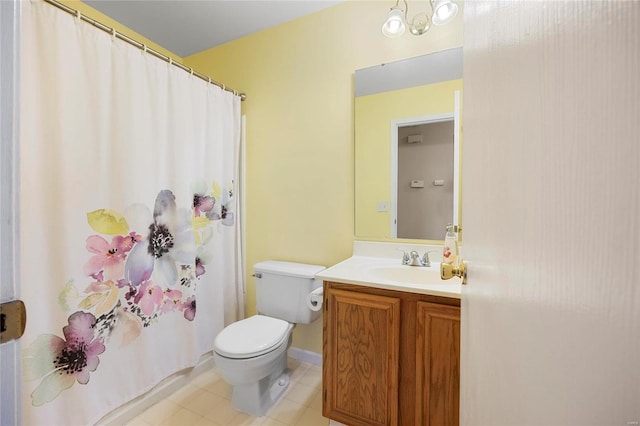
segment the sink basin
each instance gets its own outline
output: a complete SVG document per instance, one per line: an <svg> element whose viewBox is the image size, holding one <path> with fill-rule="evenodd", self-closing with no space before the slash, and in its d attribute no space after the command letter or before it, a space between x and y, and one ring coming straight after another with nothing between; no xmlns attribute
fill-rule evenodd
<svg viewBox="0 0 640 426"><path fill-rule="evenodd" d="M461 293L461 279L441 280L440 275L440 261L432 261L432 267L423 267L402 265L398 257L384 257L355 255L343 261L318 273L316 277L325 281L366 286L383 289L417 293L460 299Z"/></svg>
<svg viewBox="0 0 640 426"><path fill-rule="evenodd" d="M424 267L410 266L398 264L399 265L388 265L370 266L363 271L369 278L373 279L406 283L415 284L440 284L444 283L440 277L439 263L429 267Z"/></svg>

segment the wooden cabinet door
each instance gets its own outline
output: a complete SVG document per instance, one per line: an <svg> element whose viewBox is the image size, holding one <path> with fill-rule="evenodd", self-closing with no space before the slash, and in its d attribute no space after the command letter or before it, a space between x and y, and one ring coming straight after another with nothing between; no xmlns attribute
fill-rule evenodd
<svg viewBox="0 0 640 426"><path fill-rule="evenodd" d="M396 298L335 289L328 286L325 290L324 336L323 389L324 395L323 416L351 425L398 425L398 374L400 315L400 299Z"/></svg>
<svg viewBox="0 0 640 426"><path fill-rule="evenodd" d="M416 386L416 425L442 426L459 424L460 357L460 308L425 302L418 302L417 307Z"/></svg>

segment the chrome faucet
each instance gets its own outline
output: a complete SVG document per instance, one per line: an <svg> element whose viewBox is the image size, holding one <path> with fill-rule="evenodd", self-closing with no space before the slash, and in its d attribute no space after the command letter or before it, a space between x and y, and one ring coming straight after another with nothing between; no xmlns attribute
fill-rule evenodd
<svg viewBox="0 0 640 426"><path fill-rule="evenodd" d="M420 257L418 252L414 250L410 252L410 261L409 266L423 266L422 261L422 259Z"/></svg>
<svg viewBox="0 0 640 426"><path fill-rule="evenodd" d="M421 258L417 251L414 250L409 253L403 251L402 264L410 266L417 266L430 267L431 263L429 257L429 253L432 251L425 252Z"/></svg>

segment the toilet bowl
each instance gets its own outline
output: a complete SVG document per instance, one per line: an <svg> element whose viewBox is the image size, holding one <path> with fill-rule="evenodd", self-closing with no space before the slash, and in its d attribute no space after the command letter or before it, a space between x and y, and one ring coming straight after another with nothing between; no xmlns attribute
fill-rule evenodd
<svg viewBox="0 0 640 426"><path fill-rule="evenodd" d="M260 315L256 315L232 324L221 332L216 339L214 358L215 364L225 381L233 386L232 402L238 410L257 416L263 416L283 392L287 389L289 382L289 373L287 369L287 350L291 344L293 324L281 320Z"/></svg>
<svg viewBox="0 0 640 426"><path fill-rule="evenodd" d="M255 416L263 416L289 386L289 372L287 368L287 350L291 345L292 331L296 323L310 323L318 318L321 312L310 310L306 303L306 298L309 293L322 286L322 282L315 279L315 274L326 268L319 266L277 261L266 261L254 265L256 280L256 297L258 314L231 324L220 332L214 341L214 362L223 379L233 387L232 402L236 409Z"/></svg>

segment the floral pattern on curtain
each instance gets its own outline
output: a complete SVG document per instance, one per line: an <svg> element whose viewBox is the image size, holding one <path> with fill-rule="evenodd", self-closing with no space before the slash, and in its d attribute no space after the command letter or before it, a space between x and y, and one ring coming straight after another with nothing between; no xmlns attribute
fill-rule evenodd
<svg viewBox="0 0 640 426"><path fill-rule="evenodd" d="M119 40L46 3L36 0L23 2L21 62L21 209L20 213L22 296L30 313L23 343L23 417L26 424L89 424L146 391L177 371L195 365L203 354L212 351L214 337L224 326L242 315L242 280L238 263L237 169L240 134L240 98Z"/></svg>

